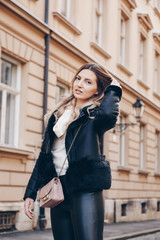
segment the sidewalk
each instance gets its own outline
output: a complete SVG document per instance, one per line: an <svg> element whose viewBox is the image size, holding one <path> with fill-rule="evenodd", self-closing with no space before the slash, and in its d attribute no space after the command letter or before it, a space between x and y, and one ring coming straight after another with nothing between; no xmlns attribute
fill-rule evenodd
<svg viewBox="0 0 160 240"><path fill-rule="evenodd" d="M104 240L129 239L135 237L147 235L147 234L159 232L159 237L160 235L160 220L153 220L151 221L137 222L125 223L109 224L105 224L104 229ZM4 233L0 233L0 239L5 240L53 240L52 234L51 230L47 230L43 231L39 230L36 230L32 231L20 232Z"/></svg>
<svg viewBox="0 0 160 240"><path fill-rule="evenodd" d="M111 224L105 224L104 231L104 240L115 240L129 239L135 237L147 235L151 233L159 232L159 236L160 234L160 220L152 220L152 221L134 222L123 223Z"/></svg>

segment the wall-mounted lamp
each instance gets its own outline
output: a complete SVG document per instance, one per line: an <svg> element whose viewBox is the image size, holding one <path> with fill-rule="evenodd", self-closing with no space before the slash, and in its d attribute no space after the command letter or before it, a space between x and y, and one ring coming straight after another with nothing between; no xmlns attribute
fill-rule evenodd
<svg viewBox="0 0 160 240"><path fill-rule="evenodd" d="M142 102L140 98L137 98L137 101L133 104L132 105L134 112L134 116L137 122L138 123L122 123L116 124L114 129L113 131L114 133L118 132L122 132L125 131L125 130L127 127L137 125L139 123L144 111L144 106L145 106L143 102Z"/></svg>
<svg viewBox="0 0 160 240"><path fill-rule="evenodd" d="M136 102L132 105L134 110L134 115L136 119L137 122L139 123L144 111L144 106L145 106L143 102L142 102L140 98L138 98Z"/></svg>

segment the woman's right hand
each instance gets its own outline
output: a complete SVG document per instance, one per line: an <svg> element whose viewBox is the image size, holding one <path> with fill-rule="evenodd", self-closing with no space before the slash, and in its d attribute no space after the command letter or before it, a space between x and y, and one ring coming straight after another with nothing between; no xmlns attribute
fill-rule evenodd
<svg viewBox="0 0 160 240"><path fill-rule="evenodd" d="M26 216L27 216L31 219L33 219L34 215L33 210L34 212L34 200L30 198L26 198L24 204L24 209Z"/></svg>
<svg viewBox="0 0 160 240"><path fill-rule="evenodd" d="M110 85L114 85L120 87L121 88L120 84L117 80L113 78L113 79Z"/></svg>

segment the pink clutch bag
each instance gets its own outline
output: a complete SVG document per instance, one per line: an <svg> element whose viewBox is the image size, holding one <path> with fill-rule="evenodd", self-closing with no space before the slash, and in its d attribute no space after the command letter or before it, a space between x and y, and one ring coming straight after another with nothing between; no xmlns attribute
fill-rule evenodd
<svg viewBox="0 0 160 240"><path fill-rule="evenodd" d="M57 177L55 177L42 188L40 190L39 195L40 203L40 207L46 207L51 208L56 206L63 201L64 201L64 196L62 186L59 178Z"/></svg>
<svg viewBox="0 0 160 240"><path fill-rule="evenodd" d="M77 135L82 125L83 124L81 124L75 135L73 140L71 144L65 159L60 172L58 176L59 177L55 177L43 187L40 189L39 194L40 203L40 207L45 207L52 208L56 206L61 203L64 199L63 189L59 178L61 172L64 166L65 162L74 142Z"/></svg>

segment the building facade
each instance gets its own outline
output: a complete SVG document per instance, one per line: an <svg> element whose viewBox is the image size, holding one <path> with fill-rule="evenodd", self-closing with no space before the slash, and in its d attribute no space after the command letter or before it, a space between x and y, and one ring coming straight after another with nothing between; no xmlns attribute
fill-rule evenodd
<svg viewBox="0 0 160 240"><path fill-rule="evenodd" d="M0 0L0 124L0 232L14 227L19 230L26 230L36 228L38 223L39 209L38 201L35 202L35 218L31 222L23 213L23 197L24 191L39 152L43 136L43 116L46 111L51 111L62 95L69 93L71 81L76 71L81 65L91 61L97 62L104 66L122 85L123 93L120 109L119 123L137 123L131 106L139 96L145 105L144 112L140 122L133 127L129 126L126 130L121 132L110 130L104 137L104 153L111 164L112 172L112 188L108 191L104 191L105 207L105 223L156 219L160 218L160 0L52 0ZM47 227L50 226L48 209L46 211Z"/></svg>

